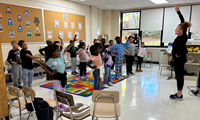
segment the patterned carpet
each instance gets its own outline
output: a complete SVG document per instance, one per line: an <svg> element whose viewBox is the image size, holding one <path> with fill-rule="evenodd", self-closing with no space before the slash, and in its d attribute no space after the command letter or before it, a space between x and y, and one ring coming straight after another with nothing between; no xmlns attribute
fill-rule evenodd
<svg viewBox="0 0 200 120"><path fill-rule="evenodd" d="M86 74L90 77L89 78L81 80L79 75L74 76L67 79L67 83L65 92L68 93L69 93L85 97L87 97L91 95L92 95L92 91L94 90L94 77L90 75L90 72ZM111 74L111 81L114 85L115 84L119 82L124 80L130 76L121 76L124 78L121 80L117 80L115 79L115 75L113 74ZM49 89L52 89L53 91L53 82L49 83L39 86L41 87ZM102 78L100 85L100 90L105 89L103 88L102 87L104 78L103 80Z"/></svg>

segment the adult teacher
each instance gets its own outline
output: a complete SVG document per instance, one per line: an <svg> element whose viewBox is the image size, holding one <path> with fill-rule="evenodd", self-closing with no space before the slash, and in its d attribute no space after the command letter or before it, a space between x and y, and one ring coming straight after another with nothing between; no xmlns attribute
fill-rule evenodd
<svg viewBox="0 0 200 120"><path fill-rule="evenodd" d="M189 29L192 25L191 23L187 21L185 23L185 21L179 9L179 6L177 5L176 4L175 9L180 18L181 22L177 27L175 31L175 34L178 35L174 41L173 44L172 55L174 59L174 66L177 83L177 87L178 91L176 94L170 95L171 100L172 99L181 100L179 101L183 100L182 89L183 91L184 81L184 64L185 64L187 60L186 59L186 55L188 52L186 47L186 43L188 39L187 32L186 34L188 27Z"/></svg>

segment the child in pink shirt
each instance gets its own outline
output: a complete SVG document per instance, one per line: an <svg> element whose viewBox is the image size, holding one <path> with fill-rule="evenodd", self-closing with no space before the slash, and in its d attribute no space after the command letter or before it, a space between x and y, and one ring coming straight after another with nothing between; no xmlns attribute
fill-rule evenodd
<svg viewBox="0 0 200 120"><path fill-rule="evenodd" d="M85 49L86 47L86 45L83 41L81 44L80 42L80 46L81 48L76 52L77 56L79 53L80 57L80 66L79 64L80 71L80 75L81 79L84 79L85 77L89 78L88 77L86 74L86 70L87 72L86 67L87 57L87 53L90 58L90 56L89 52ZM82 76L83 75L85 76Z"/></svg>
<svg viewBox="0 0 200 120"><path fill-rule="evenodd" d="M143 47L145 46L144 42L141 42L141 40L139 40L139 44L138 57L138 61L136 69L136 72L143 72L141 69L141 65L143 61L144 56L146 58L147 58L146 51L147 50ZM138 68L139 66L139 70Z"/></svg>

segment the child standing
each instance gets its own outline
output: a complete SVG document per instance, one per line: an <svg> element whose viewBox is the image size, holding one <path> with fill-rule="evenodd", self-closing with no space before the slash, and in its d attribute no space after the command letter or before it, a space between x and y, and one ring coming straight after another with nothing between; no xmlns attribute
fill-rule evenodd
<svg viewBox="0 0 200 120"><path fill-rule="evenodd" d="M69 52L70 53L71 61L72 75L75 75L79 73L77 71L76 73L77 61L77 57L76 53L78 50L78 48L73 45L67 52ZM72 40L71 39L70 43L74 42Z"/></svg>
<svg viewBox="0 0 200 120"><path fill-rule="evenodd" d="M116 72L114 71L115 59L115 51L114 49L112 53L111 51L111 53L113 64L111 67L111 72ZM114 44L114 41L112 40L109 41L110 46L111 48Z"/></svg>
<svg viewBox="0 0 200 120"><path fill-rule="evenodd" d="M94 79L94 90L99 90L100 86L101 78L103 78L102 63L101 55L100 54L103 49L103 46L98 42L100 41L96 41L96 43L90 47L90 51L92 56L92 59L87 62L87 66L91 68L92 69L93 69L91 73L92 75L93 73ZM91 66L91 63L95 64L93 65L95 66ZM99 47L100 46L102 47Z"/></svg>
<svg viewBox="0 0 200 120"><path fill-rule="evenodd" d="M18 45L22 48L20 52L21 59L22 65L23 82L23 85L31 88L32 86L32 81L34 74L33 66L32 64L32 60L43 63L42 61L36 59L41 58L45 58L42 56L40 57L34 56L33 57L31 51L28 50L28 47L26 42L22 40L21 39L18 43Z"/></svg>
<svg viewBox="0 0 200 120"><path fill-rule="evenodd" d="M138 61L137 65L136 72L143 72L141 68L141 65L143 61L143 57L145 57L145 60L147 58L146 51L147 50L143 47L145 46L144 42L141 42L141 40L139 40L139 44L138 57ZM139 69L138 70L138 68L139 68Z"/></svg>
<svg viewBox="0 0 200 120"><path fill-rule="evenodd" d="M108 49L107 47L104 52L102 54L104 64L105 74L104 80L103 87L108 88L108 87L113 85L111 82L111 67L113 64L111 53Z"/></svg>
<svg viewBox="0 0 200 120"><path fill-rule="evenodd" d="M125 48L124 47L124 51L128 54L126 54L126 67L128 77L130 75L136 75L132 72L132 68L135 55L135 46L133 42L133 39L135 39L131 36L128 37L129 42L129 46Z"/></svg>
<svg viewBox="0 0 200 120"><path fill-rule="evenodd" d="M121 37L118 37L118 35L115 39L117 43L113 46L110 48L113 53L113 49L114 50L119 54L117 56L116 54L115 61L115 76L117 80L119 80L124 79L120 76L122 76L122 69L123 61L124 51L124 47L128 47L129 43L128 38L127 40L127 36L126 38L127 42L126 43L122 43Z"/></svg>
<svg viewBox="0 0 200 120"><path fill-rule="evenodd" d="M17 41L12 41L11 44L13 48L14 49L10 50L7 58L7 61L11 64L13 76L14 82L14 87L19 87L21 86L22 74L22 69L20 61L20 52L18 48L19 46Z"/></svg>
<svg viewBox="0 0 200 120"><path fill-rule="evenodd" d="M45 58L45 62L47 62L49 58L46 56L50 56L48 55L50 50L49 47L49 46L53 44L52 41L48 40L46 41L47 45L46 47L39 50L40 54L44 56ZM46 73L46 80L51 80L51 76L52 77L49 73ZM52 70L50 68L47 69ZM44 50L44 54L43 52Z"/></svg>
<svg viewBox="0 0 200 120"><path fill-rule="evenodd" d="M47 72L52 75L53 75L53 82L54 96L54 100L56 100L56 97L55 90L59 91L64 93L65 92L65 88L67 81L67 76L66 76L67 74L65 70L65 64L64 55L72 46L76 40L76 36L75 34L74 40L70 43L65 50L60 52L60 47L57 45L52 45L50 46L51 50L50 48L51 51L49 51L50 53L49 59L46 64L45 64L41 67ZM63 110L60 108L66 109L67 107L63 104L61 105L60 105L58 109L59 109L59 113L60 112ZM47 68L47 66L51 68L51 69L55 71L52 72L47 69ZM55 110L57 108L56 106Z"/></svg>
<svg viewBox="0 0 200 120"><path fill-rule="evenodd" d="M86 49L86 45L83 41L81 44L80 42L80 49L75 53L80 55L80 68L79 66L80 70L80 78L83 79L86 77L88 78L87 74L86 76L86 70L87 72L86 67L87 57L87 53L90 58L90 55L88 51ZM83 75L85 76L82 76Z"/></svg>

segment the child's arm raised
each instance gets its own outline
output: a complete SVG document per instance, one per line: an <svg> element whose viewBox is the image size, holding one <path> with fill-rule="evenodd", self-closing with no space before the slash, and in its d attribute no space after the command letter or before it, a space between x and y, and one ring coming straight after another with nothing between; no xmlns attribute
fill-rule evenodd
<svg viewBox="0 0 200 120"><path fill-rule="evenodd" d="M75 41L76 41L76 36L78 35L75 35L73 40L67 47L64 51L65 54L72 46L73 46Z"/></svg>
<svg viewBox="0 0 200 120"><path fill-rule="evenodd" d="M57 70L55 70L52 72L47 69L47 65L45 63L42 67L42 69L43 69L48 73L52 75L57 74Z"/></svg>
<svg viewBox="0 0 200 120"><path fill-rule="evenodd" d="M96 69L98 67L96 66L91 66L92 60L90 60L87 62L87 66L91 68L92 69Z"/></svg>
<svg viewBox="0 0 200 120"><path fill-rule="evenodd" d="M59 36L57 37L59 38L61 42L61 46L64 47L64 43L62 38Z"/></svg>

